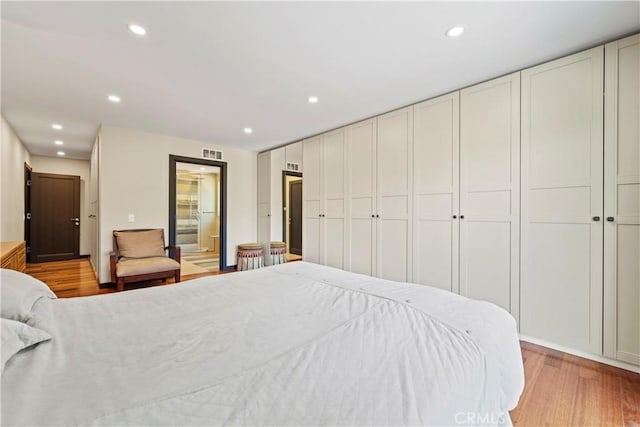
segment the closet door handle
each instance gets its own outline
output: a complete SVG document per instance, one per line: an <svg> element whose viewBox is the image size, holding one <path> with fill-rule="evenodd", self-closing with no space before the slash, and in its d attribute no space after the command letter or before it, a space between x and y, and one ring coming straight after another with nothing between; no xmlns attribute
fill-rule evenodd
<svg viewBox="0 0 640 427"><path fill-rule="evenodd" d="M598 216L594 216L592 219L597 222L600 221L600 217Z"/></svg>
<svg viewBox="0 0 640 427"><path fill-rule="evenodd" d="M460 215L460 219L464 219L464 215Z"/></svg>
<svg viewBox="0 0 640 427"><path fill-rule="evenodd" d="M610 216L605 219L609 222L613 222L614 221L614 217Z"/></svg>
<svg viewBox="0 0 640 427"><path fill-rule="evenodd" d="M457 219L457 215L453 215L452 217L453 219Z"/></svg>
<svg viewBox="0 0 640 427"><path fill-rule="evenodd" d="M375 215L373 214L371 214L371 218L375 218Z"/></svg>
<svg viewBox="0 0 640 427"><path fill-rule="evenodd" d="M379 214L376 214L376 218L379 218L380 217Z"/></svg>

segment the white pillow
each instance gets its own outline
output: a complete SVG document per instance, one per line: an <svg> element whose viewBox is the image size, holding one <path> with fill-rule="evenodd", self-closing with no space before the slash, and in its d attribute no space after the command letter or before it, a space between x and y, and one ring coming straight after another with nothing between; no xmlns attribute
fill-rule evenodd
<svg viewBox="0 0 640 427"><path fill-rule="evenodd" d="M2 373L8 360L21 350L52 338L49 334L39 329L34 328L26 324L12 320L4 318L0 319L1 325L1 335Z"/></svg>
<svg viewBox="0 0 640 427"><path fill-rule="evenodd" d="M12 270L4 269L0 269L0 288L1 310L0 317L15 320L22 322L27 322L31 316L31 310L36 301L43 297L55 299L56 297L46 284L28 275Z"/></svg>

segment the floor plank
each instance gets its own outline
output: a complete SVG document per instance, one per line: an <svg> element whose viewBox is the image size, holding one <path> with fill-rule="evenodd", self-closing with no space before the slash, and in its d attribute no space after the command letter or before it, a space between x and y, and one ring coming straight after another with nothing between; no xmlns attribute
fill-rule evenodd
<svg viewBox="0 0 640 427"><path fill-rule="evenodd" d="M572 426L639 426L640 378L639 374L529 343L521 342L525 373L525 389L518 406L510 413L514 426L541 426L545 425Z"/></svg>
<svg viewBox="0 0 640 427"><path fill-rule="evenodd" d="M116 292L114 288L100 288L93 267L87 258L73 260L49 262L45 263L27 264L26 273L46 283L59 298L87 296ZM165 283L159 280L126 285L126 289L134 289L169 284L173 283L172 278ZM220 274L220 272L207 272L190 275L183 275L180 280L184 281L196 278Z"/></svg>
<svg viewBox="0 0 640 427"><path fill-rule="evenodd" d="M514 426L636 426L640 426L640 374L620 369L529 343L521 342L525 373L525 388L518 406L510 413ZM100 289L93 269L88 259L28 264L27 273L47 283L58 297L73 297L115 292L114 288ZM159 280L126 287L126 289L162 285ZM220 272L183 276L182 280L213 275Z"/></svg>

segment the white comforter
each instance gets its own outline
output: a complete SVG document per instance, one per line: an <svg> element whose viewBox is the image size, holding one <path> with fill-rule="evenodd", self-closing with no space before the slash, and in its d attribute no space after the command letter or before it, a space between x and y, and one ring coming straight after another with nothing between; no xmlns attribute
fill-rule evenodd
<svg viewBox="0 0 640 427"><path fill-rule="evenodd" d="M90 297L39 301L34 308L37 316L31 324L50 333L54 338L10 359L2 378L2 425L335 425L431 425L510 424L507 411L516 405L524 384L522 361L514 320L508 313L489 303L474 301L429 287L385 281L312 264L300 262L257 270L200 279L175 285Z"/></svg>

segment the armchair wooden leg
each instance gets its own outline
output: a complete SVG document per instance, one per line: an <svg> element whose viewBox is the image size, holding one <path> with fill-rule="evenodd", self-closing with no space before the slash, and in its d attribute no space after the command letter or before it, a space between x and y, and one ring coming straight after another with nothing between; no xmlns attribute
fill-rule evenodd
<svg viewBox="0 0 640 427"><path fill-rule="evenodd" d="M179 283L181 279L180 272L180 270L177 270L175 273L175 283Z"/></svg>
<svg viewBox="0 0 640 427"><path fill-rule="evenodd" d="M116 289L118 292L124 290L124 279L120 277L118 279L117 277Z"/></svg>

